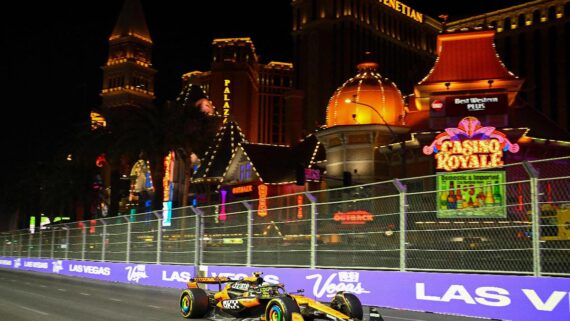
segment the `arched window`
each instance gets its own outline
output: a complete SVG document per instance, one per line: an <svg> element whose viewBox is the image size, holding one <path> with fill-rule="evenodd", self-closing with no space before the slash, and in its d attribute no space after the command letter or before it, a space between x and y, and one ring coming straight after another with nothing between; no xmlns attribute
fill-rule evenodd
<svg viewBox="0 0 570 321"><path fill-rule="evenodd" d="M533 13L533 24L540 23L540 19L541 15L540 10L535 10Z"/></svg>
<svg viewBox="0 0 570 321"><path fill-rule="evenodd" d="M520 28L525 26L526 25L525 22L525 16L524 14L520 14L518 17L518 27Z"/></svg>
<svg viewBox="0 0 570 321"><path fill-rule="evenodd" d="M564 11L564 15L567 16L569 16L570 14L570 2L567 2L565 5ZM569 114L570 116L570 113Z"/></svg>
<svg viewBox="0 0 570 321"><path fill-rule="evenodd" d="M551 21L556 19L556 8L553 6L552 6L548 8L548 20Z"/></svg>
<svg viewBox="0 0 570 321"><path fill-rule="evenodd" d="M511 30L511 18L509 17L504 20L504 30L506 31Z"/></svg>

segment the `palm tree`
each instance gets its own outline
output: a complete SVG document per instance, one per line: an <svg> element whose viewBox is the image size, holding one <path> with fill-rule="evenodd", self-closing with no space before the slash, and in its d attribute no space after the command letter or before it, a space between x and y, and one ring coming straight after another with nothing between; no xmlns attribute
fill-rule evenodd
<svg viewBox="0 0 570 321"><path fill-rule="evenodd" d="M118 163L118 158L125 155L132 160L136 160L139 155L149 162L154 188L153 208L157 210L161 209L163 190L162 182L164 175L164 159L170 151L176 151L179 157L185 160L185 181L189 181L191 173L190 155L194 152L199 153L206 149L208 144L212 141L220 118L203 113L197 106L168 101L162 106L151 108L145 108L131 109L128 121L110 123L108 134L111 140L108 150L109 158L112 163ZM112 113L107 115L108 119L114 116ZM186 205L185 196L181 205ZM186 190L184 195L188 195Z"/></svg>

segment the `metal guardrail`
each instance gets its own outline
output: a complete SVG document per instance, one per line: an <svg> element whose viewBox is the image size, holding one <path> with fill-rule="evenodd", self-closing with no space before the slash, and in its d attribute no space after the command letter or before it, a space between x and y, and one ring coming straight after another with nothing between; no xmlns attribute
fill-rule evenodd
<svg viewBox="0 0 570 321"><path fill-rule="evenodd" d="M570 157L512 164L502 167L507 180L478 187L479 194L472 185L437 190L438 175L410 178L335 189L323 190L266 198L267 215L260 217L258 200L214 205L173 209L171 226L162 226L161 212L147 213L56 225L34 233L24 230L0 234L0 254L9 257L28 257L142 263L314 267L416 271L437 271L570 276ZM477 209L485 210L486 216L473 216ZM464 171L460 174L485 173L485 171Z"/></svg>

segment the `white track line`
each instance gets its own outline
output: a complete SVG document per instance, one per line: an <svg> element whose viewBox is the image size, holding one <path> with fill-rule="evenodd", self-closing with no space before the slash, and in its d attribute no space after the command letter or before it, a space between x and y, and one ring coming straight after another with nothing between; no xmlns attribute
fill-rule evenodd
<svg viewBox="0 0 570 321"><path fill-rule="evenodd" d="M23 306L18 305L18 307L19 307L26 310L31 311L36 313L41 314L45 316L49 315L48 313L41 311L30 308Z"/></svg>

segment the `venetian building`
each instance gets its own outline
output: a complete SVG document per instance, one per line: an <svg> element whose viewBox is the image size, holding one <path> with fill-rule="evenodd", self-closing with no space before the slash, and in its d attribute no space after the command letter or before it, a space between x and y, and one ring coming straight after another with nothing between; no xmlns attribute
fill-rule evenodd
<svg viewBox="0 0 570 321"><path fill-rule="evenodd" d="M402 91L407 94L413 90L413 81L419 80L429 69L435 58L435 40L442 24L435 19L422 13L400 1L383 1L353 0L349 1L331 0L326 1L292 0L292 35L294 47L295 85L304 92L303 106L304 124L305 129L312 130L316 124L323 124L328 99L335 89L354 74L353 66L366 59L365 52L369 51L375 54L374 60L382 62L382 74L398 83Z"/></svg>
<svg viewBox="0 0 570 321"><path fill-rule="evenodd" d="M506 8L469 17L448 23L448 28L456 29L492 26L496 32L495 42L499 53L507 68L526 80L518 95L521 102L532 107L568 132L570 128L570 113L568 107L570 100L570 64L568 58L570 54L570 0L534 0Z"/></svg>
<svg viewBox="0 0 570 321"><path fill-rule="evenodd" d="M404 117L405 111L403 97L396 84L380 75L377 64L373 62L363 62L357 66L359 72L347 81L335 91L328 103L326 115L326 128L317 132L318 139L325 146L327 158L326 172L328 177L335 178L350 176L355 183L364 183L386 178L380 167L381 162L376 151L377 146L395 143L398 139L398 135L406 133L408 129L404 126ZM329 185L338 185L338 179L331 179Z"/></svg>

